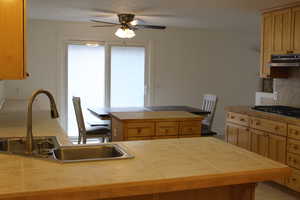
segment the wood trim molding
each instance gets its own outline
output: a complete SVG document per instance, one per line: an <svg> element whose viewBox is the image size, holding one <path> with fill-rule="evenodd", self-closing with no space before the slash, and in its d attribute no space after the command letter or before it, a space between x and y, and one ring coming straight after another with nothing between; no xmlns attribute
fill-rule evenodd
<svg viewBox="0 0 300 200"><path fill-rule="evenodd" d="M278 6L272 7L265 9L259 10L263 13L265 13L274 11L284 9L291 8L296 6L300 6L300 1L296 2L287 4L285 4Z"/></svg>

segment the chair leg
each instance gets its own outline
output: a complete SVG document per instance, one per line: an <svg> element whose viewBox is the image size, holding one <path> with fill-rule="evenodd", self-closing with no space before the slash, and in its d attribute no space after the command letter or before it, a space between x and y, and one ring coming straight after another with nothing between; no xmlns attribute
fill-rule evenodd
<svg viewBox="0 0 300 200"><path fill-rule="evenodd" d="M78 144L81 144L81 138L82 138L80 133L79 132L78 140Z"/></svg>
<svg viewBox="0 0 300 200"><path fill-rule="evenodd" d="M83 144L86 144L87 140L87 137L85 136L83 136Z"/></svg>

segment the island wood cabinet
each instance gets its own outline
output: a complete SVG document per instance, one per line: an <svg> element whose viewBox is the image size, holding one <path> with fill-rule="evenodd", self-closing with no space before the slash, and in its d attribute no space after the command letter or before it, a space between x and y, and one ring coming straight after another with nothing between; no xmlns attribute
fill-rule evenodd
<svg viewBox="0 0 300 200"><path fill-rule="evenodd" d="M288 141L289 141L290 151L296 153L300 154L300 141L293 140L288 140L287 135L288 135L288 125L289 124L250 116L232 112L227 112L226 129L226 140L227 142L269 158L278 162L292 166L287 160L287 145ZM293 131L289 129L289 134L295 137L300 139L300 128L297 127L297 132L295 126ZM278 180L273 180L276 182L284 185L291 179L290 177L287 181L283 178ZM300 179L296 170L292 179L299 179L299 181L295 181L300 183ZM296 160L296 164L299 161L295 158L298 158L300 163L300 158L295 156L289 160ZM300 186L297 190L300 191ZM294 185L293 189L296 189Z"/></svg>
<svg viewBox="0 0 300 200"><path fill-rule="evenodd" d="M262 23L261 30L262 28L261 41L261 57L260 76L264 78L270 78L268 77L279 78L287 78L288 75L286 71L278 68L272 69L267 65L271 60L271 54L279 54L300 53L300 6L295 6L293 7L288 7L278 10L270 11L263 13L262 18Z"/></svg>
<svg viewBox="0 0 300 200"><path fill-rule="evenodd" d="M160 139L177 138L200 137L203 117L201 116L183 112L163 112L145 112L145 114L136 113L112 113L112 141L119 141L142 140Z"/></svg>
<svg viewBox="0 0 300 200"><path fill-rule="evenodd" d="M0 80L12 80L23 79L26 77L25 48L26 24L26 0L2 0L0 3L0 25L1 29L0 38Z"/></svg>

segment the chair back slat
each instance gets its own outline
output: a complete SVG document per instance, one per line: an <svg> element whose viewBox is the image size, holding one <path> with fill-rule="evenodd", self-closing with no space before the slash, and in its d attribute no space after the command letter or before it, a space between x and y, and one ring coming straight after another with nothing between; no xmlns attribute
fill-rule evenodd
<svg viewBox="0 0 300 200"><path fill-rule="evenodd" d="M72 99L75 112L75 114L77 122L78 129L80 134L86 134L86 130L83 116L82 110L80 97L73 97L73 99Z"/></svg>
<svg viewBox="0 0 300 200"><path fill-rule="evenodd" d="M215 112L216 108L217 100L217 96L215 95L207 94L203 96L202 110L210 112L210 114L204 119L203 123L207 125L210 129L211 128L214 117Z"/></svg>

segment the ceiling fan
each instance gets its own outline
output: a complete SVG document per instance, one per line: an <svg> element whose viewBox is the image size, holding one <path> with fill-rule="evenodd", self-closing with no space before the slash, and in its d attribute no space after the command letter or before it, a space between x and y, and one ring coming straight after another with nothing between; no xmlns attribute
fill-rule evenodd
<svg viewBox="0 0 300 200"><path fill-rule="evenodd" d="M133 38L135 35L135 31L139 29L157 29L161 30L166 29L166 26L148 25L141 23L141 20L137 19L135 19L135 15L134 14L122 13L121 14L117 14L119 22L119 23L110 22L98 20L93 20L95 19L90 20L90 21L98 23L103 23L107 25L96 25L92 27L109 27L120 26L115 33L116 36L120 38Z"/></svg>

